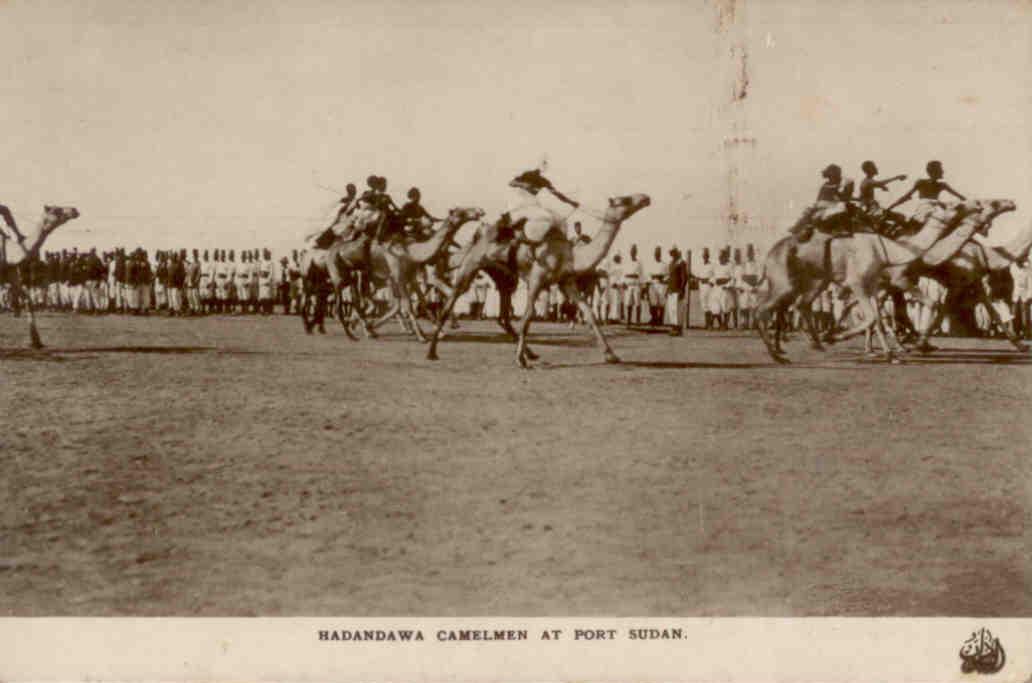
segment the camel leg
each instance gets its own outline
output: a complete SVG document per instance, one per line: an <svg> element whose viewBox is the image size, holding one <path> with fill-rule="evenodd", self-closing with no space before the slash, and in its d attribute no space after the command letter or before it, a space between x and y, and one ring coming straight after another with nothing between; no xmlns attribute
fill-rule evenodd
<svg viewBox="0 0 1032 683"><path fill-rule="evenodd" d="M846 328L849 317L856 306L856 299L854 296L843 308L842 313L834 324L833 329L829 330L824 336L825 341L829 341L833 342L836 330Z"/></svg>
<svg viewBox="0 0 1032 683"><path fill-rule="evenodd" d="M868 301L870 305L870 309L873 313L875 322L873 327L885 354L886 360L890 362L900 362L893 356L893 350L887 342L883 323L880 314L879 302L876 296L872 296Z"/></svg>
<svg viewBox="0 0 1032 683"><path fill-rule="evenodd" d="M305 287L302 294L302 299L300 311L304 329L307 334L312 334L314 323L312 319L312 313L309 306L314 306L310 289Z"/></svg>
<svg viewBox="0 0 1032 683"><path fill-rule="evenodd" d="M991 324L995 324L998 328L1002 330L1011 344L1019 351L1024 352L1029 350L1029 346L1026 344L1014 333L1011 325L1004 324L997 311L989 298L984 292L980 290L979 295L979 299L986 309L991 320Z"/></svg>
<svg viewBox="0 0 1032 683"><path fill-rule="evenodd" d="M812 308L812 302L820 295L824 288L825 283L821 283L818 287L814 288L807 292L803 293L797 301L797 305L804 329L810 337L811 341L810 345L812 349L823 351L824 347L821 343L814 319Z"/></svg>
<svg viewBox="0 0 1032 683"><path fill-rule="evenodd" d="M377 319L367 324L368 329L375 331L379 327L393 319L399 314L401 307L400 297L394 297L394 299L386 313Z"/></svg>
<svg viewBox="0 0 1032 683"><path fill-rule="evenodd" d="M43 349L44 345L41 340L36 323L35 312L35 307L30 294L26 293L23 297L29 325L30 347L34 349ZM23 291L20 286L13 294L14 298L22 295Z"/></svg>
<svg viewBox="0 0 1032 683"><path fill-rule="evenodd" d="M513 290L507 290L503 292L499 291L500 309L498 323L502 328L510 337L514 341L518 338L518 334L512 323L512 317L513 313L512 302Z"/></svg>
<svg viewBox="0 0 1032 683"><path fill-rule="evenodd" d="M841 332L835 333L825 340L831 343L844 341L867 332L879 322L880 318L875 296L868 294L859 294L858 288L852 288L854 293L854 299L864 319L856 325Z"/></svg>
<svg viewBox="0 0 1032 683"><path fill-rule="evenodd" d="M400 292L399 300L402 316L407 319L412 328L412 332L421 343L426 343L428 340L421 328L414 310L413 311L411 296L402 285L397 285Z"/></svg>
<svg viewBox="0 0 1032 683"><path fill-rule="evenodd" d="M869 334L872 330L877 336L887 360L894 361L892 351L887 342L881 324L876 295L861 295L857 294L855 298L863 316L863 321L855 327L834 335L834 341L843 341L862 334ZM854 287L854 293L859 291Z"/></svg>
<svg viewBox="0 0 1032 683"><path fill-rule="evenodd" d="M508 281L503 281L501 276L489 272L490 277L491 276L499 295L499 314L497 322L510 337L514 341L518 338L518 334L511 324L512 312L512 297L516 287L511 285Z"/></svg>
<svg viewBox="0 0 1032 683"><path fill-rule="evenodd" d="M768 289L758 294L759 300L754 310L755 327L772 359L779 363L789 363L780 345L781 328L785 310L794 296L790 283L783 283L772 278ZM773 320L773 330L768 329Z"/></svg>
<svg viewBox="0 0 1032 683"><path fill-rule="evenodd" d="M544 272L536 263L532 268L527 283L527 306L520 324L516 353L516 361L518 366L525 369L530 368L526 352L526 341L530 325L534 317L534 311L536 300L544 285Z"/></svg>
<svg viewBox="0 0 1032 683"><path fill-rule="evenodd" d="M355 291L357 294L353 305L353 309L358 319L362 326L363 331L367 338L375 338L378 336L368 316L375 315L376 306L371 297L374 293L361 282L356 285Z"/></svg>
<svg viewBox="0 0 1032 683"><path fill-rule="evenodd" d="M929 341L933 330L937 330L945 314L945 307L933 298L928 296L919 289L915 289L916 293L921 305L918 321L918 338L914 348L922 353L927 353L937 349Z"/></svg>
<svg viewBox="0 0 1032 683"><path fill-rule="evenodd" d="M325 334L325 319L328 306L328 295L324 288L320 286L320 290L316 296L315 322L321 334Z"/></svg>
<svg viewBox="0 0 1032 683"><path fill-rule="evenodd" d="M606 363L620 363L619 359L612 350L608 343L599 326L591 306L584 299L577 288L575 283L567 283L561 287L568 300L574 301L592 329L599 344L603 351L603 356Z"/></svg>
<svg viewBox="0 0 1032 683"><path fill-rule="evenodd" d="M457 274L454 280L455 284L439 316L430 339L427 355L427 360L438 360L437 345L443 333L444 328L451 315L459 297L467 290L473 281L479 268L471 268L467 267Z"/></svg>
<svg viewBox="0 0 1032 683"><path fill-rule="evenodd" d="M353 313L352 306L348 306L348 310L345 314L345 308L342 294L343 290L338 288L337 304L336 308L337 312L337 317L344 329L346 336L353 341L358 341L358 338L351 329L351 323L353 319ZM354 296L352 296L351 301L354 301Z"/></svg>

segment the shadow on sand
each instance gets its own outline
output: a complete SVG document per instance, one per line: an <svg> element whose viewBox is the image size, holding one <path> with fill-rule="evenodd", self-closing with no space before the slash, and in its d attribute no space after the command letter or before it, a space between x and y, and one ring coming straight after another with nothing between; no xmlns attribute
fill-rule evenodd
<svg viewBox="0 0 1032 683"><path fill-rule="evenodd" d="M235 356L240 355L265 355L269 352L225 348L194 346L134 346L86 347L46 347L42 349L23 348L19 349L0 349L0 361L13 360L63 362L74 360L84 360L102 354L149 354L172 355L206 354Z"/></svg>
<svg viewBox="0 0 1032 683"><path fill-rule="evenodd" d="M904 365L1032 365L1032 356L1025 352L1003 350L961 349L945 349L926 354L910 353L898 356ZM826 362L841 364L853 364L865 366L878 365L890 365L881 355L870 357L860 354L829 357Z"/></svg>
<svg viewBox="0 0 1032 683"><path fill-rule="evenodd" d="M667 369L671 370L686 369L723 369L738 370L765 369L789 367L772 363L730 363L708 362L675 362L653 361L627 361L623 360L619 363L612 364L601 361L593 363L550 363L546 360L534 362L532 368L546 370L555 370L577 368L591 368L608 367L616 369L626 368Z"/></svg>
<svg viewBox="0 0 1032 683"><path fill-rule="evenodd" d="M528 344L532 346L548 346L574 348L587 348L595 346L595 341L593 337L586 336L579 338L562 335L540 335L532 333L528 338ZM516 342L505 333L487 334L466 333L460 331L449 333L441 338L439 342L442 346L452 342L480 343L489 344L502 344L514 346ZM392 342L405 341L415 341L414 336L398 334L389 336L379 336L375 341L388 341Z"/></svg>

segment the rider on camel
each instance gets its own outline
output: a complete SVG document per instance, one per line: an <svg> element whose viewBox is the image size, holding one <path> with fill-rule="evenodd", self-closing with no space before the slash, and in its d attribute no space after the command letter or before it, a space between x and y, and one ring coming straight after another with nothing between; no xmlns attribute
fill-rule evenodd
<svg viewBox="0 0 1032 683"><path fill-rule="evenodd" d="M809 240L816 226L833 233L841 230L843 225L848 225L852 208L851 203L854 184L852 180L847 180L843 186L841 167L836 164L831 164L822 171L822 177L826 180L819 189L816 202L805 210L800 218L790 230L800 243Z"/></svg>
<svg viewBox="0 0 1032 683"><path fill-rule="evenodd" d="M897 175L884 180L877 180L878 168L872 160L864 161L861 167L865 175L860 184L859 197L860 207L867 220L875 227L889 222L901 225L907 221L902 215L882 208L874 195L877 190L886 191L892 182L906 179L907 175Z"/></svg>
<svg viewBox="0 0 1032 683"><path fill-rule="evenodd" d="M442 220L431 215L420 203L421 195L419 188L413 187L406 193L409 200L400 208L399 217L406 235L419 236L423 233L427 220L432 223Z"/></svg>
<svg viewBox="0 0 1032 683"><path fill-rule="evenodd" d="M551 229L553 213L541 205L539 194L545 188L559 200L575 208L579 208L579 203L562 194L537 168L520 174L510 181L509 186L513 189L508 208L497 223L498 241L508 241L518 232L521 241L533 244L539 244ZM529 223L534 223L536 229L532 229L529 234L524 228Z"/></svg>
<svg viewBox="0 0 1032 683"><path fill-rule="evenodd" d="M909 200L915 192L918 194L919 202L910 219L918 223L922 223L935 211L944 205L938 197L944 190L963 202L966 198L957 192L942 179L944 175L943 167L940 161L932 160L926 166L928 177L917 180L908 192L890 205L886 211L890 211L897 206Z"/></svg>

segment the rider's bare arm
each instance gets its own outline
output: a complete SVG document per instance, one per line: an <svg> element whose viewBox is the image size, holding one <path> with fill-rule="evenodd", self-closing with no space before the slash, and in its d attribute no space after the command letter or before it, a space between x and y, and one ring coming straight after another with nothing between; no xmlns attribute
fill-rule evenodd
<svg viewBox="0 0 1032 683"><path fill-rule="evenodd" d="M876 181L872 181L872 184L877 188L883 190L887 190L889 185L893 182L900 180L903 180L907 177L904 175L898 175L884 180Z"/></svg>
<svg viewBox="0 0 1032 683"><path fill-rule="evenodd" d="M890 210L899 205L904 203L909 200L918 189L918 182L915 182L912 188L904 195L888 206L886 210Z"/></svg>
<svg viewBox="0 0 1032 683"><path fill-rule="evenodd" d="M440 222L442 219L437 218L430 214L426 208L421 205L419 205L420 212L421 216L426 218L434 222Z"/></svg>
<svg viewBox="0 0 1032 683"><path fill-rule="evenodd" d="M953 195L961 201L965 201L966 199L964 196L957 192L951 187L946 183L942 183L942 188L946 191Z"/></svg>
<svg viewBox="0 0 1032 683"><path fill-rule="evenodd" d="M547 188L552 194L565 203L574 207L579 207L579 203L567 197L559 191L554 187L548 184Z"/></svg>

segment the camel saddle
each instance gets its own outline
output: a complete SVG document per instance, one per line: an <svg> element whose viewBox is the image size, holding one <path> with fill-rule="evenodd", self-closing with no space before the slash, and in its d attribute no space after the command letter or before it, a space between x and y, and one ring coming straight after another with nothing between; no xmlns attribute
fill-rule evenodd
<svg viewBox="0 0 1032 683"><path fill-rule="evenodd" d="M854 232L852 213L849 206L844 202L827 202L821 201L807 208L797 222L790 229L790 233L795 237L797 242L802 243L809 241L816 230L831 237L848 236Z"/></svg>

